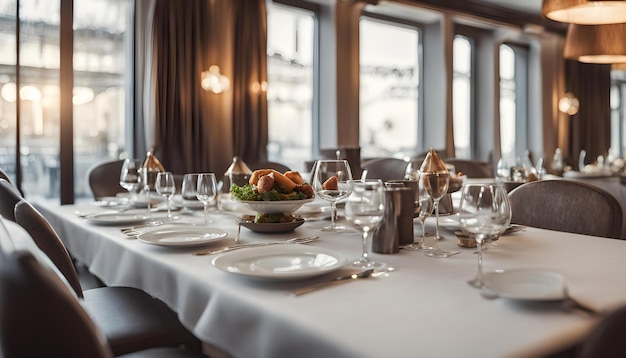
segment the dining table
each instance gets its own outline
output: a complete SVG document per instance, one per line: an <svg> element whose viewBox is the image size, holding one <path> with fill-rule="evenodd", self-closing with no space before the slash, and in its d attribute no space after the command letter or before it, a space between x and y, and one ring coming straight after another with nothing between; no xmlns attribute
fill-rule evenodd
<svg viewBox="0 0 626 358"><path fill-rule="evenodd" d="M161 225L139 228L129 236L121 232L128 222L99 222L89 219L92 214L119 210L82 202L65 206L41 199L32 202L52 225L73 257L82 262L107 285L136 287L163 301L176 311L182 323L202 341L233 357L539 357L552 355L579 344L600 318L554 300L512 295L487 296L467 283L477 272L477 249L459 247L454 231L458 229L458 214L439 217L443 238L439 243L440 247L461 252L448 258L430 258L420 250L401 250L392 254L371 253L372 258L387 264L381 275L333 285L298 296L289 292L359 271L349 267L349 261L361 257L362 237L340 214L338 222L349 227L343 232L326 232L319 230L327 224L326 218L307 215L330 204L316 199L294 213L306 212L304 223L287 233L255 232L239 225L238 218L249 212L239 206L217 205L209 211L208 229L225 235L197 246L160 244L142 239L162 230L205 226L202 210L175 210L173 220L162 220L166 214L161 211L152 213L152 220L163 221ZM523 230L501 237L484 251L483 269L489 273L503 273L527 270L559 274L564 280L570 296L603 314L626 303L626 241L528 227ZM240 229L240 242L261 243L298 237L319 236L317 240L303 245L314 251L332 252L345 265L311 275L260 275L230 271L217 264L222 258L251 248L212 255L194 255L196 251L225 247L234 243ZM277 244L263 248L278 253L290 247L304 244ZM145 208L120 212L120 218L129 217ZM415 240L421 236L421 226L416 218L414 228ZM427 231L433 232L434 217L427 218Z"/></svg>

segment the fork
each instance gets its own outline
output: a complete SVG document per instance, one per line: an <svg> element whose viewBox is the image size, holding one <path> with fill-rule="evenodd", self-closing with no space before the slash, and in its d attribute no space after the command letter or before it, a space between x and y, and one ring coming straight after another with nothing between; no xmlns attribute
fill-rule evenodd
<svg viewBox="0 0 626 358"><path fill-rule="evenodd" d="M223 253L239 249L253 247L259 247L272 245L279 244L304 244L312 242L318 239L320 236L315 236L311 237L294 238L288 239L268 242L254 243L245 243L237 244L218 249L209 249L197 251L192 254L198 256L205 255L209 255Z"/></svg>

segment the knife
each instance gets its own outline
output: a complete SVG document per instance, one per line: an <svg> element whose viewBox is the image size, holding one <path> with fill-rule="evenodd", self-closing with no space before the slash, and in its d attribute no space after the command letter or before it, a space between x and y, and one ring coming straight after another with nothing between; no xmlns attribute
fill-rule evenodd
<svg viewBox="0 0 626 358"><path fill-rule="evenodd" d="M290 295L297 296L323 288L332 285L343 282L343 283L353 281L358 279L367 278L371 277L374 273L374 269L368 269L363 271L343 276L337 277L329 281L319 283L309 286L294 290L289 292Z"/></svg>

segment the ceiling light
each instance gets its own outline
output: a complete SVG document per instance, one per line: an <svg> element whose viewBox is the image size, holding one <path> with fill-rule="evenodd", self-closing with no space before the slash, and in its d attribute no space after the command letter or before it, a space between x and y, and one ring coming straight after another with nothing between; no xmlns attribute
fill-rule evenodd
<svg viewBox="0 0 626 358"><path fill-rule="evenodd" d="M570 24L565 42L564 57L568 59L574 59L586 63L608 64L619 63L626 63L626 23L620 23L618 24L590 25L582 25Z"/></svg>
<svg viewBox="0 0 626 358"><path fill-rule="evenodd" d="M553 20L567 23L584 24L582 25L619 23L626 22L626 1L622 0L543 0L542 11L543 15Z"/></svg>

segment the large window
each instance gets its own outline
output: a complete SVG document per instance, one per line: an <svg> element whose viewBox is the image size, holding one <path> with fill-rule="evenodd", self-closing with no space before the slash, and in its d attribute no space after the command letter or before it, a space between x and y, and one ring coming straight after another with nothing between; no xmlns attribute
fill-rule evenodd
<svg viewBox="0 0 626 358"><path fill-rule="evenodd" d="M360 21L360 85L359 138L362 157L400 156L414 153L418 147L418 126L419 120L418 89L420 78L420 32L418 27L363 16Z"/></svg>
<svg viewBox="0 0 626 358"><path fill-rule="evenodd" d="M528 95L527 91L528 85L528 52L526 48L508 44L502 44L499 49L500 83L500 122L501 156L505 161L512 164L524 157L528 148L527 134L528 132L528 116L527 112L528 106Z"/></svg>
<svg viewBox="0 0 626 358"><path fill-rule="evenodd" d="M124 148L126 86L130 83L132 63L129 55L132 51L128 30L131 19L132 0L75 0L73 24L61 24L60 0L0 0L0 20L2 43L0 50L0 139L0 166L12 175L16 173L15 150L19 123L20 162L22 177L21 185L25 194L31 196L58 197L60 192L59 172L62 165L60 161L60 58L60 28L67 25L74 29L74 87L72 101L74 105L74 188L76 197L91 195L86 185L86 172L90 165L108 158L116 158ZM15 24L19 6L19 34L17 34ZM20 79L16 78L17 68L18 64ZM15 55L19 51L19 65ZM19 119L17 106L19 100Z"/></svg>
<svg viewBox="0 0 626 358"><path fill-rule="evenodd" d="M268 113L269 119L268 154L269 160L283 163L296 170L303 170L304 162L312 157L313 127L314 123L313 112L314 99L316 95L316 57L315 48L316 16L314 11L273 3L268 3L267 11L268 21L267 51L268 57Z"/></svg>
<svg viewBox="0 0 626 358"><path fill-rule="evenodd" d="M472 85L473 53L472 48L472 42L470 38L460 35L455 35L453 42L453 112L455 153L457 158L470 159L472 155L472 103L473 96Z"/></svg>

